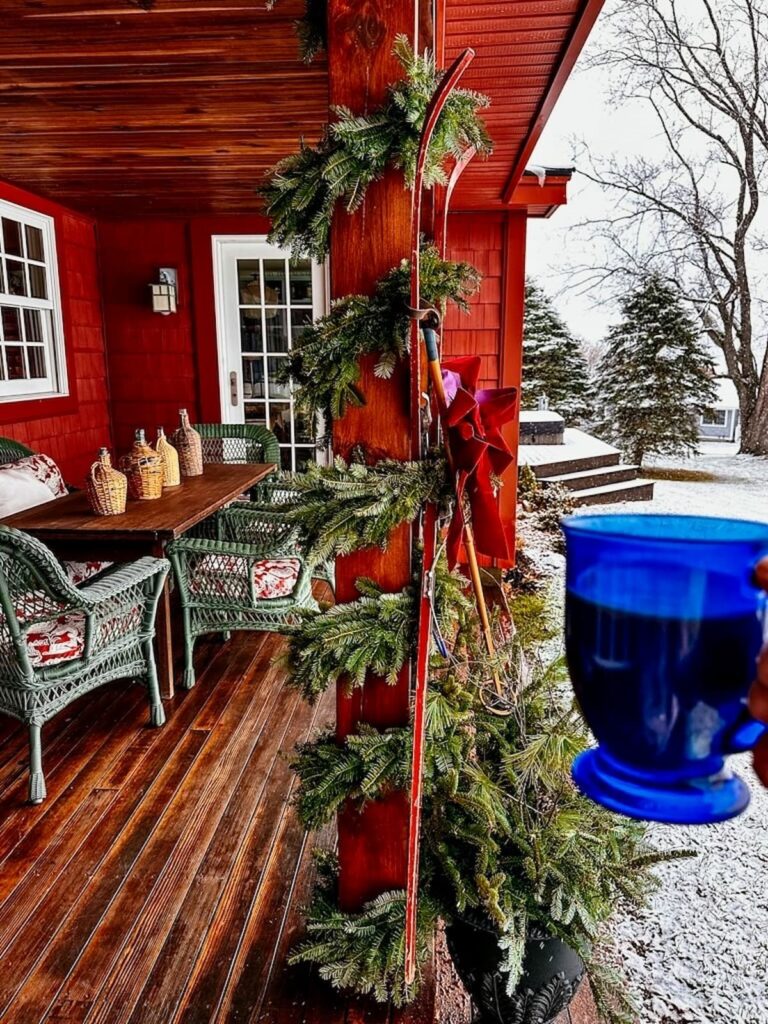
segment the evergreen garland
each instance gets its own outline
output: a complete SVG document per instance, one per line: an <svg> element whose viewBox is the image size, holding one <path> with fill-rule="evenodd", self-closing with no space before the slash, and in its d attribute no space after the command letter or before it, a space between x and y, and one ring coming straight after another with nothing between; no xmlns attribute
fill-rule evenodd
<svg viewBox="0 0 768 1024"><path fill-rule="evenodd" d="M548 665L535 661L512 716L501 719L487 713L477 697L486 667L468 657L443 668L434 665L428 704L424 773L420 896L428 907L424 918L478 913L498 931L512 990L517 984L528 927L539 926L564 940L584 957L606 1022L625 1024L633 1020L626 979L606 962L601 927L620 904L639 909L655 885L652 866L687 852L660 853L646 844L644 824L618 817L579 795L569 778L572 758L588 744L587 728L571 703L560 660ZM409 783L412 734L408 727L380 732L366 727L339 745L329 735L300 747L294 764L299 776L298 809L302 822L311 829L328 822L347 799L363 803ZM401 980L378 955L363 969L366 941L377 951L385 941L399 947L404 938L394 916L379 917L368 905L360 916L342 914L322 897L312 907L313 936L299 953L302 962L314 962L332 983L381 998L402 997ZM539 639L549 633L536 621L509 642L505 664L520 665L515 655L520 635ZM531 615L540 615L541 603L529 602ZM399 894L386 894L390 910Z"/></svg>
<svg viewBox="0 0 768 1024"><path fill-rule="evenodd" d="M322 261L328 253L330 226L336 203L342 200L348 213L358 209L369 185L391 167L402 169L408 187L414 181L416 156L426 108L441 78L430 53L415 55L405 36L398 36L393 50L405 73L404 79L390 86L385 105L370 114L356 115L344 106L333 109L337 119L329 125L317 145L311 146L302 142L299 151L279 162L261 191L272 227L269 239L273 244ZM490 140L478 110L488 105L488 99L473 91L456 89L451 94L435 128L426 159L424 179L426 187L447 181L443 165L449 154L458 157L470 146L485 155L491 151Z"/></svg>
<svg viewBox="0 0 768 1024"><path fill-rule="evenodd" d="M309 963L317 966L320 976L342 992L351 990L383 1002L391 1001L399 1007L410 1001L415 994L418 983L409 989L404 983L406 893L400 890L384 893L366 903L358 913L346 913L338 909L335 864L326 856L320 863L320 881L308 910L306 924L307 936L289 957L289 964ZM421 967L428 957L438 917L437 910L427 895L419 900L417 923L417 967Z"/></svg>
<svg viewBox="0 0 768 1024"><path fill-rule="evenodd" d="M289 683L298 688L306 700L313 702L331 685L345 677L349 688L363 685L367 673L373 673L394 684L401 669L414 652L416 620L416 598L412 587L396 593L385 593L369 579L357 579L356 585L361 597L354 601L335 605L324 611L304 613L300 624L291 628L283 661L289 672ZM444 560L435 569L435 606L438 623L444 635L454 635L471 605L464 592L469 583L459 572L449 572Z"/></svg>
<svg viewBox="0 0 768 1024"><path fill-rule="evenodd" d="M407 312L410 284L410 261L405 260L378 282L373 296L350 295L334 302L330 313L316 321L297 338L279 379L286 383L292 382L295 406L313 416L319 412L333 419L342 418L347 404L363 405L364 398L358 387L361 357L375 352L379 357L374 372L383 379L391 376L396 364L409 350L410 319ZM435 306L443 313L449 300L466 312L469 298L479 287L480 275L470 264L442 260L436 248L431 246L423 248L421 258L421 293L424 304Z"/></svg>
<svg viewBox="0 0 768 1024"><path fill-rule="evenodd" d="M392 459L382 459L373 466L366 466L359 451L355 461L346 462L338 456L329 468L310 463L305 473L297 474L291 483L298 493L296 504L285 510L285 517L300 528L305 539L307 554L311 561L318 562L368 547L386 547L391 531L403 523L413 521L427 502L440 502L452 493L447 474L447 467L443 455L433 454L421 462L402 462Z"/></svg>

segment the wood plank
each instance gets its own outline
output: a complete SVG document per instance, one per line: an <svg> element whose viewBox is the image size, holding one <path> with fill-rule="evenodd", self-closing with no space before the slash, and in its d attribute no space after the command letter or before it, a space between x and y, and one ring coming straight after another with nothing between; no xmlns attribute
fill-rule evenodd
<svg viewBox="0 0 768 1024"><path fill-rule="evenodd" d="M112 726L103 745L74 778L58 799L49 797L41 806L42 814L34 819L29 815L19 821L12 836L8 835L3 844L5 850L0 867L0 891L7 892L16 887L23 877L32 872L50 874L50 869L37 864L37 858L50 853L50 836L63 833L70 840L69 829L72 818L79 810L83 793L92 792L114 764L127 755L137 731L144 729L146 721L146 701L138 692L113 711ZM85 711L80 720L82 725L91 726ZM0 916L4 912L0 903Z"/></svg>
<svg viewBox="0 0 768 1024"><path fill-rule="evenodd" d="M210 846L161 949L157 950L145 985L146 972L134 975L133 990L138 999L129 1000L122 996L115 1004L121 1007L123 1021L128 1020L127 1014L134 1008L128 1024L169 1024L185 994L190 976L210 940L211 922L221 900L242 899L240 888L229 880L238 876L245 857L249 858L248 872L258 872L258 854L269 844L271 832L279 818L278 807L285 799L283 780L275 777L274 766L287 734L293 737L297 718L304 724L305 711L294 693L288 697L285 693L279 705L277 720L286 725L284 730L276 729L271 737L254 752L244 774L244 783L230 802L216 836ZM107 1016L95 1014L93 1021L109 1020Z"/></svg>
<svg viewBox="0 0 768 1024"><path fill-rule="evenodd" d="M62 713L65 725L52 742L47 744L46 728L42 729L43 763L50 800L54 798L69 785L72 772L77 772L108 738L114 706L119 697L119 688L106 685L85 696L90 696L91 728L83 730L76 715L68 716L65 708ZM19 773L8 778L0 799L0 856L6 843L14 841L19 823L28 821L31 814L43 815L45 805L40 805L33 810L28 803L28 763L26 757L21 761Z"/></svg>
<svg viewBox="0 0 768 1024"><path fill-rule="evenodd" d="M224 713L233 696L233 690L221 686L208 690L200 681L195 689L186 694L169 723L155 734L165 737L165 744L156 743L150 750L146 760L129 773L118 799L109 810L106 821L82 849L81 854L56 880L56 890L47 894L35 908L36 927L25 931L16 942L4 937L0 942L0 969L3 974L3 988L0 994L0 1017L13 1001L15 1016L19 1011L14 996L36 968L47 957L49 983L66 971L66 956L60 961L49 950L62 929L76 904L79 917L84 899L108 899L155 828L160 814L172 799L210 735L210 729L190 728L201 708L209 714L214 724ZM253 653L253 647L226 653L231 657L218 659L217 670L246 670ZM70 940L67 952L73 962L79 954L76 940ZM33 1003L27 1002L28 1019L36 1021ZM130 820L130 829L122 832ZM34 987L26 996L34 996Z"/></svg>
<svg viewBox="0 0 768 1024"><path fill-rule="evenodd" d="M283 808L264 859L264 870L260 886L250 903L244 929L232 960L226 987L218 1002L213 1020L228 1024L244 1024L257 1014L261 995L274 963L276 941L274 935L276 922L281 922L291 901L297 857L297 849L301 849L304 831L290 802L290 796L295 786L295 777L289 771L282 774ZM294 736L295 741L304 738L312 728L314 716Z"/></svg>
<svg viewBox="0 0 768 1024"><path fill-rule="evenodd" d="M243 948L243 938L254 908L259 901L265 865L269 860L285 815L291 780L282 775L284 786L271 788L268 794L269 807L264 810L263 819L267 832L266 837L253 830L231 874L217 906L208 931L208 940L189 978L173 1019L180 1024L201 1024L213 1019L218 1013L232 976L233 966L239 950ZM323 724L329 724L333 705L327 694L319 706Z"/></svg>
<svg viewBox="0 0 768 1024"><path fill-rule="evenodd" d="M273 687L266 701L261 687L240 687L184 783L184 789L165 810L163 819L130 871L143 881L141 886L124 884L88 937L86 949L65 983L41 1020L106 1021L123 1024L131 1006L132 975L146 976L203 857L252 753L262 734L280 690ZM99 1006L92 1006L92 992L103 993ZM236 729L228 728L229 723L241 723ZM267 675L263 681L269 685L273 678Z"/></svg>

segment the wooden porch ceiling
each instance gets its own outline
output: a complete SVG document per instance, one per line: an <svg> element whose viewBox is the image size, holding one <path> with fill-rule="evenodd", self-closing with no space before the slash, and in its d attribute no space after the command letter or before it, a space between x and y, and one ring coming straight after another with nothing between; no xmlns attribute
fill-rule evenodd
<svg viewBox="0 0 768 1024"><path fill-rule="evenodd" d="M446 64L467 46L474 47L477 56L462 80L462 86L486 93L492 101L485 115L495 149L489 160L474 160L465 171L455 191L452 204L455 209L491 209L520 204L514 194L544 126L603 5L604 0L456 0L445 0L444 57Z"/></svg>
<svg viewBox="0 0 768 1024"><path fill-rule="evenodd" d="M255 189L270 166L295 148L299 138L316 139L328 114L327 68L323 54L308 67L299 61L293 23L303 10L303 0L282 0L269 12L261 0L101 0L88 4L74 0L2 0L0 42L0 177L96 215L121 217L205 213L255 213L260 209ZM551 109L604 0L443 0L438 2L446 62L469 44L478 54L462 83L490 94L493 103L487 115L496 150L489 161L475 161L463 176L454 196L455 209L490 209L519 204L513 193Z"/></svg>
<svg viewBox="0 0 768 1024"><path fill-rule="evenodd" d="M0 35L0 177L73 206L99 214L127 216L160 213L258 212L259 203L254 190L268 168L294 148L300 135L314 140L327 117L327 73L322 55L310 67L300 63L293 23L303 10L302 0L281 0L271 12L258 0L103 0L87 3L68 0L3 0Z"/></svg>

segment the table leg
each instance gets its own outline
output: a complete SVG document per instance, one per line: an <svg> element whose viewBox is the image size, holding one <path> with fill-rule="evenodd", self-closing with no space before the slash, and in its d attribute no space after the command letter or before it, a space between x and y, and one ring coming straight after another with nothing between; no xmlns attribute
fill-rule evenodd
<svg viewBox="0 0 768 1024"><path fill-rule="evenodd" d="M160 695L164 699L171 699L174 694L174 665L172 633L170 586L167 581L159 598L156 620L155 648ZM155 557L165 557L163 544L158 544L152 552Z"/></svg>

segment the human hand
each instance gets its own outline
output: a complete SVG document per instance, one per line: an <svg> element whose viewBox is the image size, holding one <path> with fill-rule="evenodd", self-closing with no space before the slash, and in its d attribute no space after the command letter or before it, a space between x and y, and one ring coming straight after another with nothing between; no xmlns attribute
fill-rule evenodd
<svg viewBox="0 0 768 1024"><path fill-rule="evenodd" d="M761 651L757 661L757 677L751 688L749 696L749 709L752 715L759 720L768 723L768 643ZM757 774L763 784L768 788L768 732L761 737L753 751L754 767ZM768 558L764 558L757 565L755 574L758 585L768 592Z"/></svg>

